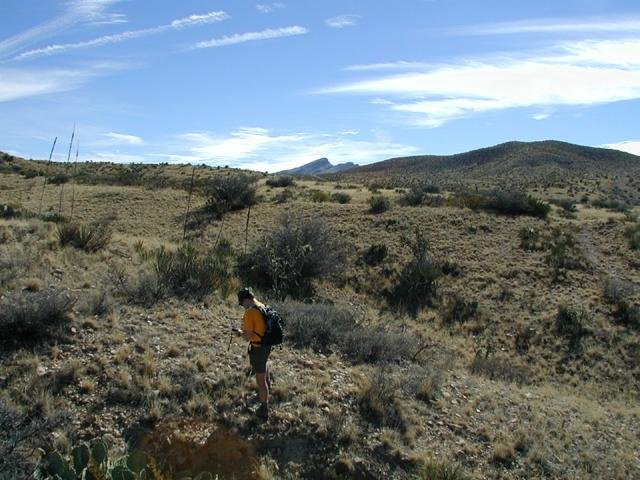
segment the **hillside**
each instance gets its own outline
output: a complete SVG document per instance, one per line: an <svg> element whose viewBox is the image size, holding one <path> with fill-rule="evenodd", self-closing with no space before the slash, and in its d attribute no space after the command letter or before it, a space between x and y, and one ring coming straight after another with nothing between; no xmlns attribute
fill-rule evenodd
<svg viewBox="0 0 640 480"><path fill-rule="evenodd" d="M342 181L365 181L404 186L413 181L426 181L449 187L474 186L486 187L499 186L511 186L523 189L548 187L566 184L566 181L592 183L603 178L610 191L619 193L635 203L639 202L640 170L640 157L615 150L582 146L556 141L510 142L469 152L446 156L427 155L395 158L355 168L333 178Z"/></svg>
<svg viewBox="0 0 640 480"><path fill-rule="evenodd" d="M553 207L546 218L501 214L459 205L454 191L443 191L417 207L401 202L406 191L378 187L377 193L389 199L388 211L371 213L370 202L374 188L354 180L352 183L297 179L294 186L270 187L258 173L256 204L218 217L207 214L206 188L197 188L190 204L192 214L183 239L191 166L86 164L85 181L63 187L24 173L43 164L19 159L6 160L0 174L0 470L18 460L29 465L36 446L70 453L72 445L98 437L121 453L129 445L156 445L158 459L188 460L231 479L581 479L640 478L636 439L640 436L640 221L638 207L623 213L575 200L586 194L592 198L606 194L595 185L569 181L538 195L543 201L560 198L567 202ZM313 276L312 289L296 300L265 287L259 296L279 309L287 320L286 343L273 354L272 414L265 424L255 419L255 381L246 375L246 344L227 334L243 313L234 298L245 253L257 252L255 264L265 256L268 268L280 268L279 281L309 269L294 262L301 255L314 261L333 260L332 249L344 248L339 268ZM111 232L104 246L83 249L61 235L77 222L92 232ZM214 263L214 279L196 291L199 275L186 275L170 252L182 251L186 273L199 262L206 266ZM203 186L212 178L232 178L233 169L196 168ZM7 451L13 441L31 427L35 431L18 451ZM16 328L24 319L40 319L23 339ZM261 250L265 239L285 239L284 247ZM282 215L313 227L305 236ZM415 312L405 309L402 301L421 300ZM423 275L437 274L435 281L423 282ZM427 241L417 242L417 228Z"/></svg>
<svg viewBox="0 0 640 480"><path fill-rule="evenodd" d="M279 174L300 175L311 175L330 174L337 173L349 170L357 166L356 164L349 162L336 165L331 164L327 158L322 158L296 168L278 172Z"/></svg>

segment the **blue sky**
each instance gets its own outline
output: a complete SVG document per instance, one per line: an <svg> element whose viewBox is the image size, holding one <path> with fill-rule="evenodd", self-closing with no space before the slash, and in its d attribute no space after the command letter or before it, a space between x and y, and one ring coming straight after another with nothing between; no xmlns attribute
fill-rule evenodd
<svg viewBox="0 0 640 480"><path fill-rule="evenodd" d="M609 146L640 154L640 4L635 0L534 0L338 0L228 1L180 0L1 0L0 9L3 26L0 42L0 150L35 158L46 158L54 136L61 142L54 159L65 160L69 136L76 123L81 160L129 162L192 162L276 171L327 156L334 164L349 161L363 164L403 155L456 153L508 141L554 139L595 146Z"/></svg>

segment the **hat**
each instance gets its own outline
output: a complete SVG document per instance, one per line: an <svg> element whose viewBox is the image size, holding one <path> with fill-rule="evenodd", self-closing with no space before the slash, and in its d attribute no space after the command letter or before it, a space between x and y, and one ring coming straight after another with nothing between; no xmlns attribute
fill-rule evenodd
<svg viewBox="0 0 640 480"><path fill-rule="evenodd" d="M247 299L252 299L256 298L252 291L251 288L242 288L238 293L238 301L241 306L243 302L243 301Z"/></svg>

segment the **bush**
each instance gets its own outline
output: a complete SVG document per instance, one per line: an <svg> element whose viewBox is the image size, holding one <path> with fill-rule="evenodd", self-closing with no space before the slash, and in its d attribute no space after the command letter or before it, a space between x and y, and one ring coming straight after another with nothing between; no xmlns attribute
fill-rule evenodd
<svg viewBox="0 0 640 480"><path fill-rule="evenodd" d="M221 218L227 212L239 210L256 204L256 179L246 174L232 174L230 175L219 175L211 178L205 186L204 191L207 198L207 203L205 210L217 218Z"/></svg>
<svg viewBox="0 0 640 480"><path fill-rule="evenodd" d="M299 298L311 295L313 291L312 283L316 278L329 276L341 272L345 268L346 246L322 218L307 219L301 216L283 215L274 231L263 236L253 251L242 256L238 263L239 272L245 283L270 291L278 298L283 298L289 295Z"/></svg>
<svg viewBox="0 0 640 480"><path fill-rule="evenodd" d="M597 199L591 202L591 205L597 208L601 208L611 210L616 212L625 213L630 210L630 206L625 202L614 199Z"/></svg>
<svg viewBox="0 0 640 480"><path fill-rule="evenodd" d="M318 203L322 203L326 202L330 200L330 197L328 193L324 191L320 190L312 190L308 193L310 193L310 197L312 201Z"/></svg>
<svg viewBox="0 0 640 480"><path fill-rule="evenodd" d="M587 266L583 254L574 236L569 232L565 232L559 229L555 229L548 243L549 252L546 259L548 264L552 267L554 274L554 279L559 279L567 276L567 271L572 270L583 269Z"/></svg>
<svg viewBox="0 0 640 480"><path fill-rule="evenodd" d="M433 306L437 293L438 279L443 275L440 265L431 255L427 241L419 230L415 231L415 240L407 242L413 257L403 268L399 275L398 282L389 295L388 300L391 306L409 313L415 316L423 307Z"/></svg>
<svg viewBox="0 0 640 480"><path fill-rule="evenodd" d="M331 200L340 204L347 204L351 201L352 197L348 194L344 192L334 192L331 196Z"/></svg>
<svg viewBox="0 0 640 480"><path fill-rule="evenodd" d="M442 320L445 325L450 326L454 324L461 324L478 317L478 301L468 301L459 294L455 294L446 306L442 314Z"/></svg>
<svg viewBox="0 0 640 480"><path fill-rule="evenodd" d="M287 188L277 193L273 198L275 202L279 204L287 202L295 197L295 193L294 193L293 189Z"/></svg>
<svg viewBox="0 0 640 480"><path fill-rule="evenodd" d="M429 462L419 467L417 475L417 480L466 480L469 478L463 471L461 466L455 464L444 462L439 463L433 462Z"/></svg>
<svg viewBox="0 0 640 480"><path fill-rule="evenodd" d="M0 218L6 218L4 219L19 217L20 213L18 207L12 204L8 204L0 203Z"/></svg>
<svg viewBox="0 0 640 480"><path fill-rule="evenodd" d="M359 395L359 406L362 416L369 421L381 427L387 427L396 429L405 432L409 426L404 409L400 399L397 395L400 387L396 379L392 377L390 368L381 367L376 372L372 380L365 383L361 388Z"/></svg>
<svg viewBox="0 0 640 480"><path fill-rule="evenodd" d="M63 223L58 226L57 231L58 239L61 246L70 245L89 253L98 251L107 246L111 239L111 231L107 224L99 223L95 223L87 225L71 223L67 224Z"/></svg>
<svg viewBox="0 0 640 480"><path fill-rule="evenodd" d="M271 187L278 188L290 187L295 185L294 177L286 175L278 176L279 177L270 178L266 180L266 185Z"/></svg>
<svg viewBox="0 0 640 480"><path fill-rule="evenodd" d="M365 264L372 266L378 265L384 261L388 254L388 247L384 244L372 244L369 248L362 253L362 259Z"/></svg>
<svg viewBox="0 0 640 480"><path fill-rule="evenodd" d="M564 212L568 214L575 213L577 210L576 204L573 200L566 198L556 199L550 202L554 204L561 208Z"/></svg>
<svg viewBox="0 0 640 480"><path fill-rule="evenodd" d="M640 329L640 306L633 304L627 300L619 300L616 304L616 308L615 315L617 319L622 325L635 329Z"/></svg>
<svg viewBox="0 0 640 480"><path fill-rule="evenodd" d="M636 223L625 230L625 235L628 239L630 246L633 250L640 250L640 223Z"/></svg>
<svg viewBox="0 0 640 480"><path fill-rule="evenodd" d="M383 195L373 195L369 200L370 212L376 214L382 213L388 211L391 205L389 198Z"/></svg>
<svg viewBox="0 0 640 480"><path fill-rule="evenodd" d="M427 203L433 203L428 201L428 199L433 198L433 194L437 194L441 192L438 186L430 184L413 185L410 190L401 197L401 203L410 206L418 206Z"/></svg>
<svg viewBox="0 0 640 480"><path fill-rule="evenodd" d="M68 175L64 173L57 173L48 178L48 183L56 185L59 185L67 183L70 179L69 175Z"/></svg>
<svg viewBox="0 0 640 480"><path fill-rule="evenodd" d="M531 251L535 251L544 250L545 246L542 236L539 230L534 228L522 228L519 232L520 243L520 247L524 250Z"/></svg>
<svg viewBox="0 0 640 480"><path fill-rule="evenodd" d="M226 287L232 276L232 268L233 252L229 243L223 240L213 249L201 252L192 244L183 244L175 252L161 247L153 253L153 265L158 277L159 285L167 291L179 296L189 296L199 298L221 287Z"/></svg>
<svg viewBox="0 0 640 480"><path fill-rule="evenodd" d="M46 290L37 292L29 292L25 291L7 296L0 305L0 337L3 342L11 343L13 347L28 343L62 337L63 331L70 322L70 311L75 302L69 295L56 290Z"/></svg>
<svg viewBox="0 0 640 480"><path fill-rule="evenodd" d="M580 310L562 304L559 308L555 321L555 329L558 334L566 338L569 342L569 347L572 351L580 349L582 338L591 332L586 326L590 321L590 316L585 310Z"/></svg>
<svg viewBox="0 0 640 480"><path fill-rule="evenodd" d="M531 216L541 218L546 218L550 211L550 205L522 192L493 191L493 192L473 194L463 194L456 196L453 200L454 202L475 210L484 210L499 214L508 215L520 215Z"/></svg>
<svg viewBox="0 0 640 480"><path fill-rule="evenodd" d="M470 367L472 373L485 376L491 379L499 379L520 384L525 384L529 382L530 376L529 370L525 367L515 365L506 357L501 358L490 355L488 351L484 353L477 352Z"/></svg>

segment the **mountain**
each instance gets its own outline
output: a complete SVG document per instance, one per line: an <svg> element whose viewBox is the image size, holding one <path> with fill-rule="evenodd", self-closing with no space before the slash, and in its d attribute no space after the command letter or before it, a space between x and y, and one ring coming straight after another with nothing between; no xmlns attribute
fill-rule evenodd
<svg viewBox="0 0 640 480"><path fill-rule="evenodd" d="M358 165L351 162L344 163L333 166L327 158L322 158L296 168L278 172L279 174L302 175L334 174L346 171L358 166Z"/></svg>
<svg viewBox="0 0 640 480"><path fill-rule="evenodd" d="M416 180L445 184L473 183L478 184L516 184L520 186L547 185L565 181L569 179L592 179L603 176L623 176L629 179L640 175L640 157L616 150L583 146L557 141L540 141L536 142L511 142L459 154L443 156L428 155L394 158L371 164L354 168L335 177L341 179L364 180L381 180L399 185L410 183Z"/></svg>

